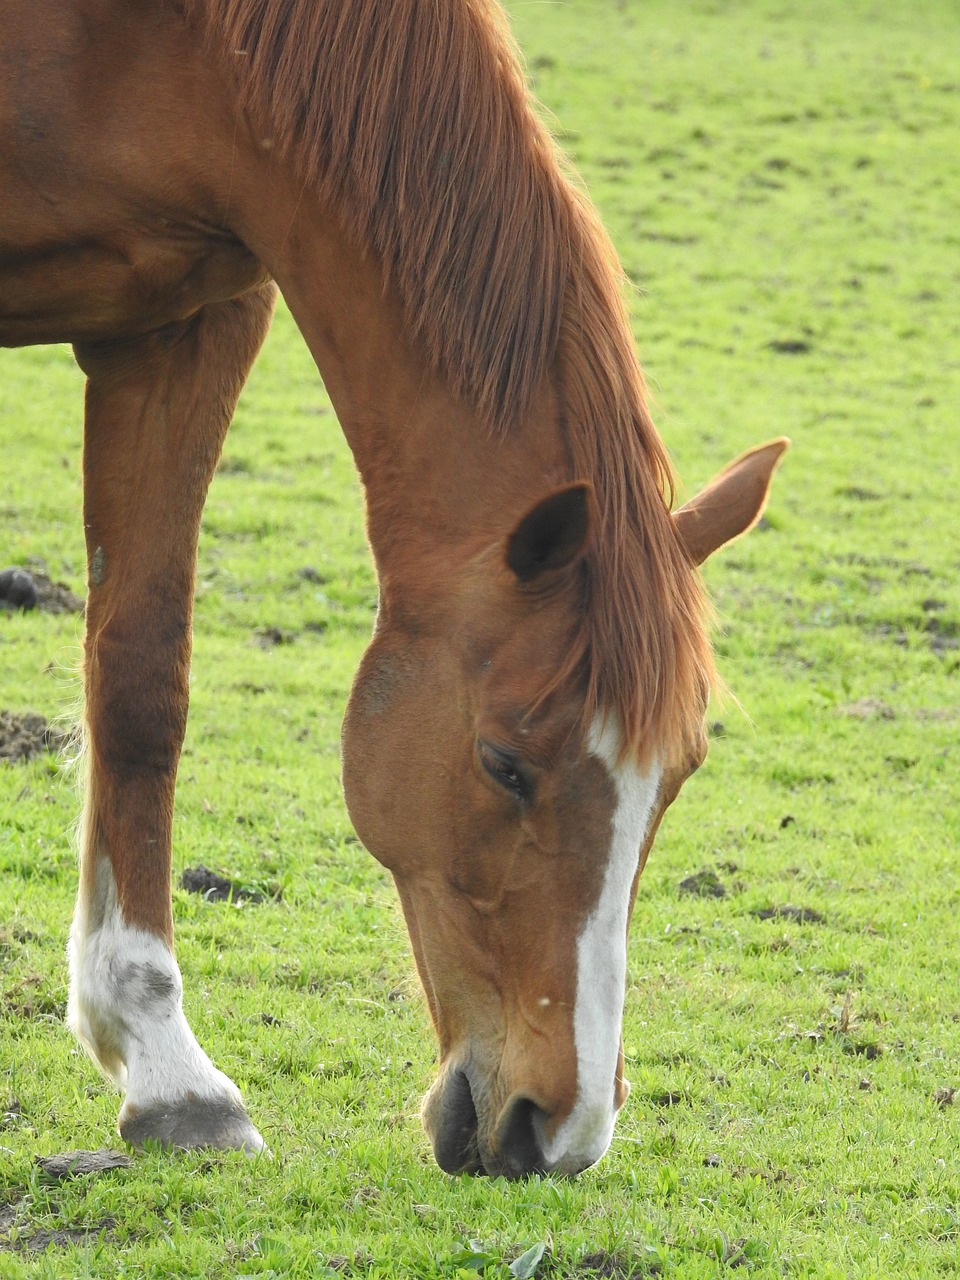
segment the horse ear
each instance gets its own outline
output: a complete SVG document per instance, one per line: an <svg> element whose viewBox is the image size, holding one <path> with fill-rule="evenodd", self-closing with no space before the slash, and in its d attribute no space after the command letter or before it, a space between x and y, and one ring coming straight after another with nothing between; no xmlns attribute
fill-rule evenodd
<svg viewBox="0 0 960 1280"><path fill-rule="evenodd" d="M790 443L787 438L781 437L749 450L733 461L696 496L673 514L675 528L693 563L699 565L721 546L750 529L759 519L765 507L773 472Z"/></svg>
<svg viewBox="0 0 960 1280"><path fill-rule="evenodd" d="M521 520L507 541L505 557L507 565L521 583L529 583L543 574L566 568L581 555L589 539L591 528L591 490L589 484L578 482L555 491L536 504Z"/></svg>

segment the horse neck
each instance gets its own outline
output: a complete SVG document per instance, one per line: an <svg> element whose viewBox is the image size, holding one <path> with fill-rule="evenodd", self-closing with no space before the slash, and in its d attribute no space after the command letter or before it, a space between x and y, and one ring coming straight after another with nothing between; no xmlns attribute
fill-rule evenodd
<svg viewBox="0 0 960 1280"><path fill-rule="evenodd" d="M257 201L243 235L274 276L316 362L354 456L366 492L369 537L383 582L414 587L424 580L424 565L434 555L448 572L456 572L457 548L465 559L504 537L535 499L570 478L571 469L550 380L545 380L527 415L504 437L494 437L472 408L455 395L428 362L394 291L386 286L374 253L360 250L326 209L302 196L302 184L292 182L285 194L273 175L269 205Z"/></svg>

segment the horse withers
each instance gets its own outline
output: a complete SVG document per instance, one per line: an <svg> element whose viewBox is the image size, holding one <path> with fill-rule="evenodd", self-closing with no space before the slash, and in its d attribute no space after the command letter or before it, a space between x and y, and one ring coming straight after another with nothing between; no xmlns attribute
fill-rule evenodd
<svg viewBox="0 0 960 1280"><path fill-rule="evenodd" d="M649 416L612 250L590 206L569 183L528 98L502 17L492 0L11 0L7 0L0 56L0 344L71 342L87 379L83 471L88 580L84 661L86 773L79 893L70 944L70 1023L97 1062L125 1092L118 1127L132 1144L263 1148L234 1084L214 1067L185 1020L173 939L170 885L173 794L187 712L194 572L201 509L239 393L266 333L279 287L321 371L362 478L381 595L375 631L351 692L343 734L345 800L362 841L394 875L440 1046L440 1071L422 1113L439 1165L451 1171L576 1173L603 1155L626 1090L620 1042L628 925L638 877L664 810L704 755L703 717L713 673L697 564L758 519L784 440L747 453L674 515L670 465Z"/></svg>

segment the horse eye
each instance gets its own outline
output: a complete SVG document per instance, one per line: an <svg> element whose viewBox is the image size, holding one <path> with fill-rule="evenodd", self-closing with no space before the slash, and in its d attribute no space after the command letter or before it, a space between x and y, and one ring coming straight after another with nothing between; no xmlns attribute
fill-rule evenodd
<svg viewBox="0 0 960 1280"><path fill-rule="evenodd" d="M517 759L509 753L484 742L478 742L478 750L481 764L488 775L501 786L512 793L517 798L524 801L530 800L532 793L532 784L525 775Z"/></svg>

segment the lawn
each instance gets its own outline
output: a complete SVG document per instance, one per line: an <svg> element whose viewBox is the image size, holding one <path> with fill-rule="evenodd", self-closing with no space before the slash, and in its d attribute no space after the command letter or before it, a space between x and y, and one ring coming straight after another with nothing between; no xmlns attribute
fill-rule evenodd
<svg viewBox="0 0 960 1280"><path fill-rule="evenodd" d="M740 449L779 433L793 437L763 527L707 564L719 663L732 695L710 710L711 756L668 815L642 881L632 932L624 1037L632 1091L607 1158L575 1181L448 1178L435 1167L417 1117L435 1053L391 882L353 836L338 787L338 731L349 683L370 632L376 592L353 465L306 349L283 310L248 385L210 495L201 542L191 716L178 796L175 869L203 864L267 895L266 902L212 903L176 889L177 945L191 1024L217 1064L237 1080L275 1158L148 1152L104 1174L56 1181L34 1157L114 1146L117 1099L64 1031L65 947L75 886L73 782L50 753L0 770L0 1276L393 1277L591 1277L935 1277L960 1269L960 520L960 311L960 12L945 0L786 4L779 0L513 0L508 10L536 92L609 227L632 285L631 311L660 426L689 496ZM0 352L1 564L28 564L82 592L84 579L79 477L83 381L66 347ZM70 720L77 707L80 622L76 614L0 614L0 708Z"/></svg>

